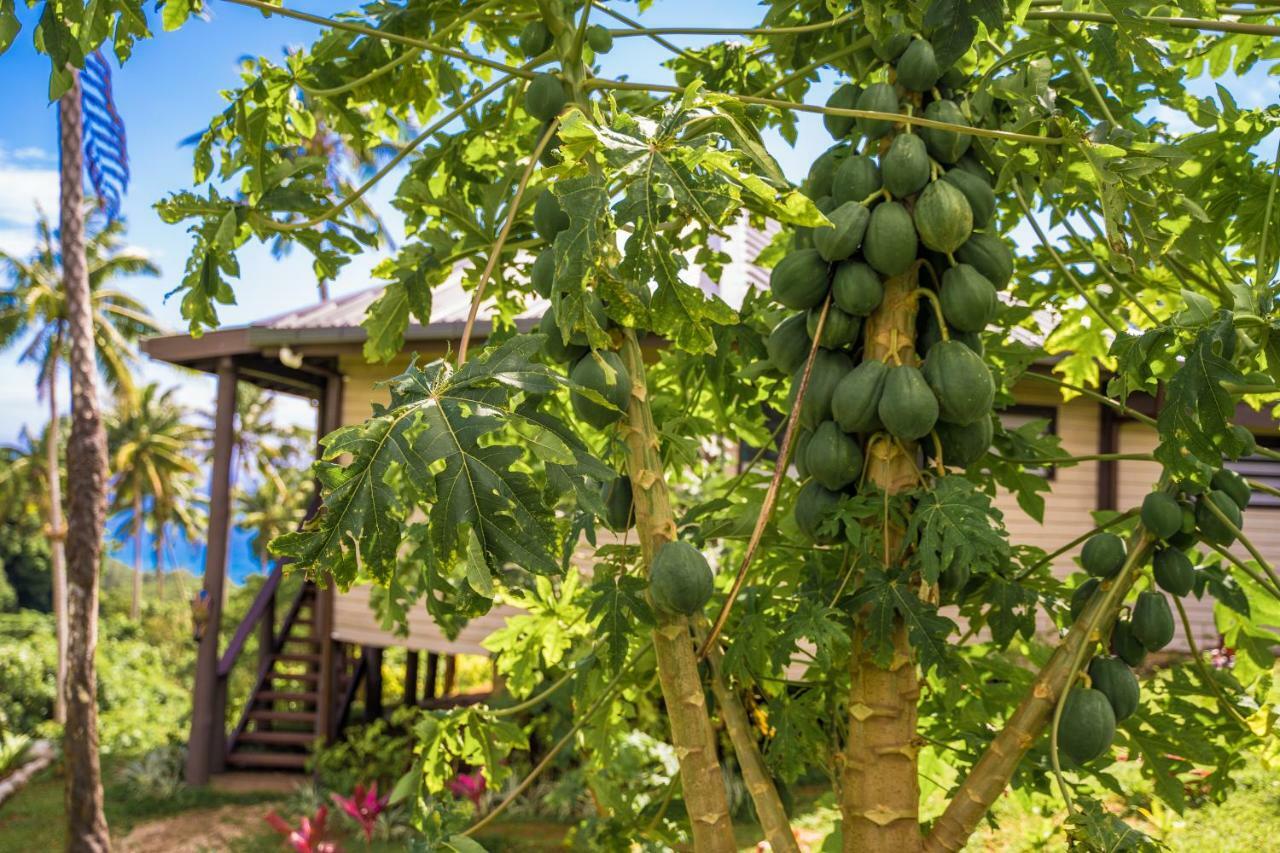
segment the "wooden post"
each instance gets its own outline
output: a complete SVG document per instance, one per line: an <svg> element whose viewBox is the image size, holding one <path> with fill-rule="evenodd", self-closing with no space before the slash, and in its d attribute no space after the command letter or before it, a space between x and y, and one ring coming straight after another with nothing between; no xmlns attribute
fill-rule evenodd
<svg viewBox="0 0 1280 853"><path fill-rule="evenodd" d="M331 584L318 590L314 607L315 629L321 652L320 678L317 687L317 701L316 732L325 743L331 741L337 735L335 713L337 700L336 689L335 653L333 631L334 589ZM334 374L328 378L323 398L320 402L318 414L318 437L328 434L341 424L342 377Z"/></svg>
<svg viewBox="0 0 1280 853"><path fill-rule="evenodd" d="M1114 460L1098 461L1096 510L1115 510L1118 506L1118 485L1119 463ZM1120 436L1120 416L1108 406L1100 405L1098 453L1109 454L1119 452Z"/></svg>
<svg viewBox="0 0 1280 853"><path fill-rule="evenodd" d="M439 661L439 655L434 652L428 652L425 678L424 680L423 699L432 699L437 696Z"/></svg>
<svg viewBox="0 0 1280 853"><path fill-rule="evenodd" d="M365 698L364 718L366 722L372 722L382 717L382 672L383 650L379 647L370 647L366 646L363 651L366 663Z"/></svg>
<svg viewBox="0 0 1280 853"><path fill-rule="evenodd" d="M441 695L446 696L452 695L455 687L456 677L456 655L448 655L445 661L444 678L444 682Z"/></svg>
<svg viewBox="0 0 1280 853"><path fill-rule="evenodd" d="M410 649L406 654L406 664L404 682L404 689L403 706L411 707L417 703L417 688L420 653Z"/></svg>
<svg viewBox="0 0 1280 853"><path fill-rule="evenodd" d="M229 356L219 360L210 493L208 536L203 582L208 614L197 656L191 727L185 774L187 783L193 785L207 785L210 774L222 770L225 764L226 718L226 684L218 676L219 636L230 522L230 482L237 381L235 367Z"/></svg>

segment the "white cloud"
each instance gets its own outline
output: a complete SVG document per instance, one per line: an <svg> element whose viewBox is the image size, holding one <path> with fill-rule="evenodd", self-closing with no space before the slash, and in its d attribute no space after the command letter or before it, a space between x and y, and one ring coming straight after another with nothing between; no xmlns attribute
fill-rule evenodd
<svg viewBox="0 0 1280 853"><path fill-rule="evenodd" d="M14 150L11 155L12 159L18 161L33 161L52 162L55 158L52 153L36 146L28 146Z"/></svg>
<svg viewBox="0 0 1280 853"><path fill-rule="evenodd" d="M30 166L33 161L45 161L49 159L41 149L27 148L12 152L0 146L0 200L0 225L9 226L29 225L34 222L36 206L40 207L51 216L56 215L58 202L58 173L56 169L45 166Z"/></svg>

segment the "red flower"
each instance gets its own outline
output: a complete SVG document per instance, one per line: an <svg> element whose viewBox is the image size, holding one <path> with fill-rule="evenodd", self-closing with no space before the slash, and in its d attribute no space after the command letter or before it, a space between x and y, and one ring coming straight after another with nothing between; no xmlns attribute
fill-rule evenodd
<svg viewBox="0 0 1280 853"><path fill-rule="evenodd" d="M468 774L459 772L448 784L449 791L457 797L470 799L478 810L480 806L480 802L486 790L486 785L484 777L481 773Z"/></svg>
<svg viewBox="0 0 1280 853"><path fill-rule="evenodd" d="M332 799L345 813L359 823L365 835L367 842L371 842L372 832L378 816L387 806L389 796L378 797L376 781L366 790L362 785L357 784L351 797L345 798L333 793Z"/></svg>
<svg viewBox="0 0 1280 853"><path fill-rule="evenodd" d="M273 811L269 812L265 819L275 830L286 836L286 844L297 853L337 853L338 849L334 843L323 840L327 815L327 807L320 805L312 818L303 817L298 828L294 829Z"/></svg>

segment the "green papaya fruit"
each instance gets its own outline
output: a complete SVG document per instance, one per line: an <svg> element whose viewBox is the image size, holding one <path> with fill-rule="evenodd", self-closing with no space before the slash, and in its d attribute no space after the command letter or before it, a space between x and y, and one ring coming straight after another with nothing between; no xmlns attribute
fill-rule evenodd
<svg viewBox="0 0 1280 853"><path fill-rule="evenodd" d="M631 396L631 377L617 354L610 351L601 351L586 354L577 362L570 373L571 382L595 392L616 408L616 410L598 403L575 389L570 393L573 411L581 420L598 429L604 429L623 418Z"/></svg>
<svg viewBox="0 0 1280 853"><path fill-rule="evenodd" d="M1103 693L1092 688L1074 687L1067 694L1058 728L1058 748L1077 764L1084 764L1103 755L1110 749L1115 733L1116 719L1110 703Z"/></svg>
<svg viewBox="0 0 1280 853"><path fill-rule="evenodd" d="M918 313L916 349L920 355L926 356L930 349L942 340L941 332L935 312L931 310L923 310ZM952 340L958 340L979 356L985 354L980 334L975 332L965 332L949 326L949 335Z"/></svg>
<svg viewBox="0 0 1280 853"><path fill-rule="evenodd" d="M1079 619L1090 598L1100 585L1101 581L1097 578L1089 577L1074 590L1071 598L1069 608L1070 619L1073 623Z"/></svg>
<svg viewBox="0 0 1280 853"><path fill-rule="evenodd" d="M939 412L938 401L919 369L909 365L898 365L890 368L878 407L878 414L881 422L890 434L903 441L915 441L927 435L937 423Z"/></svg>
<svg viewBox="0 0 1280 853"><path fill-rule="evenodd" d="M834 262L845 260L855 253L861 245L866 231L870 216L868 209L856 202L849 201L841 205L827 215L832 224L828 226L818 226L814 228L813 235L814 246L824 260Z"/></svg>
<svg viewBox="0 0 1280 853"><path fill-rule="evenodd" d="M634 524L632 483L627 475L620 475L602 485L601 492L601 500L605 507L605 514L601 520L608 529L619 534L631 528Z"/></svg>
<svg viewBox="0 0 1280 853"><path fill-rule="evenodd" d="M871 84L858 96L857 109L867 111L886 113L897 113L899 109L898 97L895 88L887 83L880 82ZM855 123L858 130L863 136L872 139L881 137L889 133L894 128L894 122L889 120L865 118L858 118Z"/></svg>
<svg viewBox="0 0 1280 853"><path fill-rule="evenodd" d="M881 158L881 172L884 188L893 196L899 198L914 194L923 188L929 183L931 171L930 159L923 140L917 135L912 133L903 133L895 136L888 150Z"/></svg>
<svg viewBox="0 0 1280 853"><path fill-rule="evenodd" d="M1228 525L1222 522L1216 514L1209 507L1210 500L1231 523L1237 529L1241 529L1243 524L1242 514L1237 504L1226 492L1214 490L1197 497L1195 515L1196 523L1203 541L1220 545L1228 545L1235 541L1236 535Z"/></svg>
<svg viewBox="0 0 1280 853"><path fill-rule="evenodd" d="M844 83L835 89L826 102L826 107L841 109L855 109L860 90L853 83ZM823 123L829 134L837 141L845 140L853 130L854 124L854 117L825 114L823 118Z"/></svg>
<svg viewBox="0 0 1280 853"><path fill-rule="evenodd" d="M670 613L689 616L702 612L714 592L714 577L708 562L701 552L688 543L678 540L664 543L657 551L651 563L649 577L649 591L652 602L660 610Z"/></svg>
<svg viewBox="0 0 1280 853"><path fill-rule="evenodd" d="M1153 574L1156 584L1162 589L1174 595L1181 597L1188 595L1194 586L1195 574L1194 566L1185 552L1176 548L1163 548L1155 552L1153 559Z"/></svg>
<svg viewBox="0 0 1280 853"><path fill-rule="evenodd" d="M524 98L525 111L531 116L541 122L548 122L557 117L568 102L569 96L560 78L550 73L541 73L534 76L526 90Z"/></svg>
<svg viewBox="0 0 1280 853"><path fill-rule="evenodd" d="M1234 439L1234 444L1242 449L1227 458L1235 460L1247 457L1253 455L1256 451L1256 441L1255 437L1251 431L1242 425L1235 424L1231 426L1230 431Z"/></svg>
<svg viewBox="0 0 1280 853"><path fill-rule="evenodd" d="M993 439L994 429L992 418L988 416L963 426L940 421L933 427L941 445L944 464L949 467L968 468L983 458L990 447ZM932 442L923 442L924 449L932 455Z"/></svg>
<svg viewBox="0 0 1280 853"><path fill-rule="evenodd" d="M808 443L812 440L813 431L809 429L801 429L797 436L792 449L791 460L796 468L799 479L804 480L810 476L805 457ZM779 436L779 447L782 442Z"/></svg>
<svg viewBox="0 0 1280 853"><path fill-rule="evenodd" d="M819 345L828 349L841 349L856 343L861 329L862 318L850 314L833 305L829 308ZM823 309L819 306L810 309L806 314L806 332L811 341L816 332L819 319Z"/></svg>
<svg viewBox="0 0 1280 853"><path fill-rule="evenodd" d="M974 232L964 244L954 252L956 260L962 263L971 265L998 289L1007 286L1013 275L1013 257L1007 245L999 236L982 232Z"/></svg>
<svg viewBox="0 0 1280 853"><path fill-rule="evenodd" d="M553 42L553 37L544 22L539 20L531 22L525 26L520 35L518 41L521 52L526 58L534 58L549 50Z"/></svg>
<svg viewBox="0 0 1280 853"><path fill-rule="evenodd" d="M1133 632L1132 624L1129 620L1119 619L1115 622L1111 633L1110 644L1110 651L1131 667L1137 667L1141 665L1147 653L1147 649Z"/></svg>
<svg viewBox="0 0 1280 853"><path fill-rule="evenodd" d="M828 489L812 478L800 488L795 501L793 512L796 523L802 534L811 541L818 544L833 544L838 538L838 534L820 532L826 523L830 521L840 501L840 493Z"/></svg>
<svg viewBox="0 0 1280 853"><path fill-rule="evenodd" d="M916 231L910 213L899 203L890 201L878 204L872 211L863 243L863 256L869 265L885 276L903 275L915 260L918 247Z"/></svg>
<svg viewBox="0 0 1280 853"><path fill-rule="evenodd" d="M968 150L972 141L972 136L966 133L929 127L919 127L919 133L924 139L929 153L938 161L947 165L956 163ZM931 102L925 109L923 114L924 118L939 122L967 127L971 126L960 109L953 101L943 99Z"/></svg>
<svg viewBox="0 0 1280 853"><path fill-rule="evenodd" d="M917 92L927 92L934 88L942 74L932 46L926 39L915 39L905 50L895 65L897 82L906 89Z"/></svg>
<svg viewBox="0 0 1280 853"><path fill-rule="evenodd" d="M558 132L553 134L539 156L539 162L543 165L549 167L555 166L559 163L561 158L559 153L561 144L561 140ZM550 124L549 122L543 125L538 134L539 139L545 134Z"/></svg>
<svg viewBox="0 0 1280 853"><path fill-rule="evenodd" d="M819 424L806 448L806 467L813 479L832 491L838 491L856 481L862 470L863 456L861 448L857 440L840 429L836 422L829 420Z"/></svg>
<svg viewBox="0 0 1280 853"><path fill-rule="evenodd" d="M1145 527L1161 539L1167 539L1175 534L1181 529L1182 519L1182 511L1177 501L1173 496L1163 492L1152 492L1144 498L1140 513L1141 520Z"/></svg>
<svg viewBox="0 0 1280 853"><path fill-rule="evenodd" d="M1082 566L1089 575L1104 579L1113 577L1118 574L1124 563L1127 555L1123 540L1115 534L1106 531L1095 534L1087 540L1081 552Z"/></svg>
<svg viewBox="0 0 1280 853"><path fill-rule="evenodd" d="M875 159L866 155L856 155L844 159L837 168L833 177L831 190L834 201L839 204L850 202L863 202L882 189L883 183L881 170Z"/></svg>
<svg viewBox="0 0 1280 853"><path fill-rule="evenodd" d="M960 158L955 164L954 169L962 171L980 179L989 187L994 187L995 181L991 173L974 155L971 151Z"/></svg>
<svg viewBox="0 0 1280 853"><path fill-rule="evenodd" d="M1163 593L1157 591L1147 590L1139 594L1130 618L1133 636L1149 651L1157 651L1165 647L1173 638L1175 629L1173 615L1168 602Z"/></svg>
<svg viewBox="0 0 1280 853"><path fill-rule="evenodd" d="M555 262L554 250L548 247L538 254L530 268L530 282L533 289L538 295L544 298L550 298L554 284Z"/></svg>
<svg viewBox="0 0 1280 853"><path fill-rule="evenodd" d="M1241 511L1247 509L1252 496L1252 490L1243 476L1236 471L1224 468L1216 471L1210 482L1210 489L1221 491L1228 495Z"/></svg>
<svg viewBox="0 0 1280 853"><path fill-rule="evenodd" d="M995 317L999 308L999 298L994 285L971 265L961 263L943 272L939 301L944 317L949 325L963 332L979 333L985 329Z"/></svg>
<svg viewBox="0 0 1280 853"><path fill-rule="evenodd" d="M1131 716L1138 708L1140 696L1140 688L1137 680L1129 666L1116 656L1097 656L1089 664L1088 673L1093 689L1097 690L1105 696L1110 704L1118 723Z"/></svg>
<svg viewBox="0 0 1280 853"><path fill-rule="evenodd" d="M1185 550L1195 545L1198 540L1197 533L1196 518L1194 509L1190 504L1183 501L1179 501L1182 517L1182 521L1180 530L1168 538L1168 544L1181 550Z"/></svg>
<svg viewBox="0 0 1280 853"><path fill-rule="evenodd" d="M770 361L776 369L788 375L794 373L805 361L811 346L811 341L806 330L806 314L801 313L788 316L777 324L766 339L766 348Z"/></svg>
<svg viewBox="0 0 1280 853"><path fill-rule="evenodd" d="M893 62L905 51L912 41L911 34L904 32L898 32L890 35L885 38L872 41L872 52L881 60L886 63Z"/></svg>
<svg viewBox="0 0 1280 853"><path fill-rule="evenodd" d="M994 398L995 386L989 369L980 357L958 340L940 342L931 348L923 364L922 373L937 400L939 421L964 426L989 418Z"/></svg>
<svg viewBox="0 0 1280 853"><path fill-rule="evenodd" d="M840 380L832 395L832 415L843 431L850 433L868 433L880 429L881 425L878 414L878 407L882 396L890 366L880 360L867 360L860 363Z"/></svg>
<svg viewBox="0 0 1280 853"><path fill-rule="evenodd" d="M770 288L775 299L787 308L802 310L819 305L826 297L830 284L830 265L824 260L816 249L801 249L790 252L773 268L770 278Z"/></svg>
<svg viewBox="0 0 1280 853"><path fill-rule="evenodd" d="M839 383L853 368L853 362L848 354L838 350L820 349L816 354L810 375L809 382L801 407L800 422L803 426L814 428L823 421L831 418L831 404L835 388ZM802 366L796 371L792 381L792 398L798 391L803 371Z"/></svg>
<svg viewBox="0 0 1280 853"><path fill-rule="evenodd" d="M793 229L795 249L813 248L813 233L815 229L809 226L797 226ZM832 196L821 196L814 200L814 205L824 214L829 215L837 206Z"/></svg>
<svg viewBox="0 0 1280 853"><path fill-rule="evenodd" d="M839 263L836 267L832 283L832 298L835 305L845 312L856 316L868 316L879 306L883 299L883 284L878 274L869 265L857 260L847 260Z"/></svg>
<svg viewBox="0 0 1280 853"><path fill-rule="evenodd" d="M560 232L569 227L570 221L568 216L563 210L557 198L550 189L546 189L539 196L534 206L533 221L535 229L539 236L548 242L553 242Z"/></svg>
<svg viewBox="0 0 1280 853"><path fill-rule="evenodd" d="M969 238L973 229L973 216L964 194L953 185L939 179L928 184L917 198L914 210L913 221L921 243L928 248L941 253L952 253L961 247Z"/></svg>
<svg viewBox="0 0 1280 853"><path fill-rule="evenodd" d="M947 90L953 90L966 88L970 80L970 76L956 67L952 66L944 71L939 80L937 85L941 88Z"/></svg>
<svg viewBox="0 0 1280 853"><path fill-rule="evenodd" d="M971 210L974 228L984 228L992 222L996 206L996 201L993 189L986 181L966 170L957 166L943 174L943 179L959 190L964 196Z"/></svg>
<svg viewBox="0 0 1280 853"><path fill-rule="evenodd" d="M851 150L847 144L838 144L824 152L812 163L807 180L807 194L814 199L832 195L834 176L840 165L850 156Z"/></svg>
<svg viewBox="0 0 1280 853"><path fill-rule="evenodd" d="M590 25L586 33L586 42L593 52L598 55L608 54L612 49L614 42L612 35L606 27L599 25Z"/></svg>
<svg viewBox="0 0 1280 853"><path fill-rule="evenodd" d="M567 344L564 340L562 332L559 328L554 307L549 305L538 323L538 331L546 336L544 351L551 360L564 364L574 364L589 351L585 334L575 331Z"/></svg>

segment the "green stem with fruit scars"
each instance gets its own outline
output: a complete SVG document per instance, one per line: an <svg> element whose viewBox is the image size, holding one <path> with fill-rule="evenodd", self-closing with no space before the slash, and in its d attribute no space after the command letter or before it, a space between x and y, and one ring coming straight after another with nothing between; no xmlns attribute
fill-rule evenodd
<svg viewBox="0 0 1280 853"><path fill-rule="evenodd" d="M1049 553L1024 571L1013 577L1013 582L1019 582L1043 567L1050 564L1057 558L1065 554L1086 541L1096 534L1109 529L1135 516L1138 510L1131 510L1124 512L1076 537L1054 551Z"/></svg>
<svg viewBox="0 0 1280 853"><path fill-rule="evenodd" d="M1248 723L1232 703L1228 700L1217 681L1213 677L1205 663L1195 640L1194 633L1187 613L1180 597L1176 596L1171 596L1179 615L1191 656L1203 680L1216 696L1222 709L1248 733L1252 733Z"/></svg>
<svg viewBox="0 0 1280 853"><path fill-rule="evenodd" d="M1280 595L1280 579L1277 575L1275 570L1254 544L1234 522L1210 499L1203 499L1199 502L1208 508L1218 521L1224 525L1240 542L1263 570L1270 579L1273 589Z"/></svg>
<svg viewBox="0 0 1280 853"><path fill-rule="evenodd" d="M1157 426L1156 420L1110 397L1090 389L1060 380L1050 375L1033 371L1028 371L1023 374L1023 378L1046 382L1090 398L1146 425L1153 427Z"/></svg>
<svg viewBox="0 0 1280 853"><path fill-rule="evenodd" d="M1140 563L1135 554L1150 547L1151 538L1140 532L1121 572L1111 581L1103 581L1104 594L1091 597L1066 637L1058 646L1006 723L957 789L924 843L925 853L951 853L961 850L976 827L1004 791L1023 757L1055 714L1058 700L1078 670L1077 659L1082 658L1084 649L1099 641L1098 629L1114 619L1127 592L1139 575Z"/></svg>

